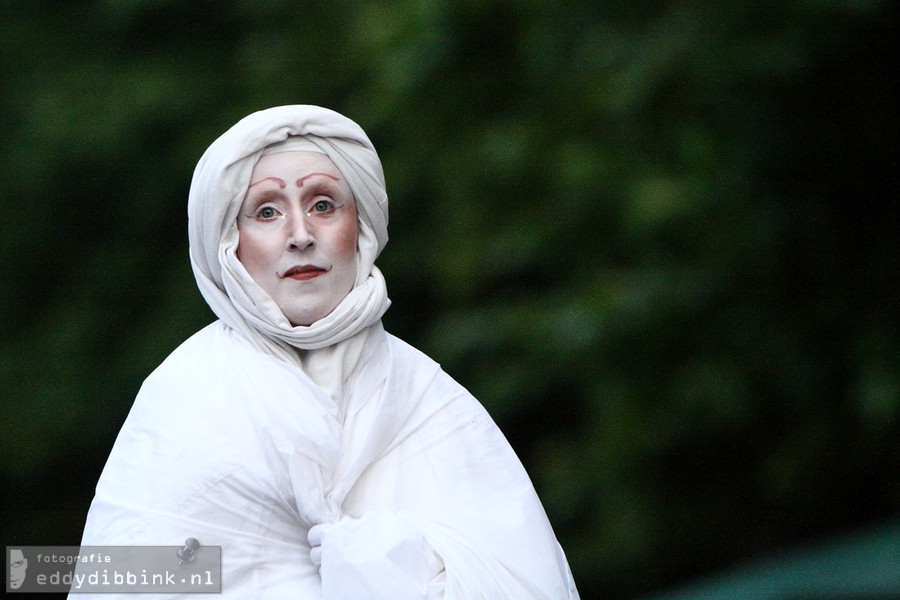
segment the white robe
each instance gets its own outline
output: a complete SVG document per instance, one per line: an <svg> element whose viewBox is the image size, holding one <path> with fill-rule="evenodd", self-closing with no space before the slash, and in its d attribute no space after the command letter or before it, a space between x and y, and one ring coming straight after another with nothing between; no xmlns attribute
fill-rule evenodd
<svg viewBox="0 0 900 600"><path fill-rule="evenodd" d="M374 325L368 333L361 357L345 385L346 406L339 406L300 369L255 349L243 336L217 321L187 340L147 378L120 433L99 482L87 521L82 545L181 545L192 536L205 546L222 546L222 595L227 598L302 599L569 599L578 597L565 559L528 476L508 443L482 406L428 357ZM310 561L307 534L310 527L325 522L321 571Z"/></svg>

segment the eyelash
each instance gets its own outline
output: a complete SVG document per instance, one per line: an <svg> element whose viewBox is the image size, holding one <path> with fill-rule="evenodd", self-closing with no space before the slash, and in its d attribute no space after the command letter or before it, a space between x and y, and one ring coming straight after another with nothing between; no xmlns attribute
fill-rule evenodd
<svg viewBox="0 0 900 600"><path fill-rule="evenodd" d="M262 206L253 214L247 216L264 221L271 221L284 215L275 208L271 206ZM339 207L330 199L328 200L317 200L311 204L307 214L324 214L332 211ZM271 211L275 213L270 216L265 216L261 213L265 211ZM322 210L317 210L318 206Z"/></svg>
<svg viewBox="0 0 900 600"><path fill-rule="evenodd" d="M254 218L265 220L272 220L276 218L279 214L277 210L270 206L265 206L258 209L255 214ZM270 211L275 214L267 217L262 214L265 211Z"/></svg>
<svg viewBox="0 0 900 600"><path fill-rule="evenodd" d="M327 200L316 200L310 207L308 212L325 212L330 210L336 208L336 206L333 201ZM324 205L324 208L320 211L315 209L320 205Z"/></svg>

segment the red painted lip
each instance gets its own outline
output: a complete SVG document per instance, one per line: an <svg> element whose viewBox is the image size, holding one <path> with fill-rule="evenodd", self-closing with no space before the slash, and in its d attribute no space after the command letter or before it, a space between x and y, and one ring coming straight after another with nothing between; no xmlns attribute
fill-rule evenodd
<svg viewBox="0 0 900 600"><path fill-rule="evenodd" d="M296 266L289 269L280 276L283 278L289 278L302 281L313 279L329 271L323 268L311 265L303 265L301 266Z"/></svg>

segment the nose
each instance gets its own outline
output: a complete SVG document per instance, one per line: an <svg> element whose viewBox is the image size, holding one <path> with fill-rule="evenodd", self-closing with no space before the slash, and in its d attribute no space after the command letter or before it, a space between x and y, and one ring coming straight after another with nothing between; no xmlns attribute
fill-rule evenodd
<svg viewBox="0 0 900 600"><path fill-rule="evenodd" d="M302 214L295 214L290 217L289 230L289 234L287 242L288 249L301 250L308 248L314 244L314 239L312 233L306 220Z"/></svg>

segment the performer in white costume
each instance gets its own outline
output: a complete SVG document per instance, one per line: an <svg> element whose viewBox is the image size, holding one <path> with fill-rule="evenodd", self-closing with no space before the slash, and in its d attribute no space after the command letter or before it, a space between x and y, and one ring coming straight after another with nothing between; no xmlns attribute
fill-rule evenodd
<svg viewBox="0 0 900 600"><path fill-rule="evenodd" d="M428 357L384 331L380 320L389 305L384 278L374 263L387 241L388 203L380 161L368 137L356 123L324 107L297 105L267 109L245 117L210 146L196 167L189 198L190 256L200 290L219 319L184 342L145 380L102 473L85 527L82 545L182 545L188 537L222 549L222 594L230 599L577 599L565 557L526 473L507 441L480 404Z"/></svg>

